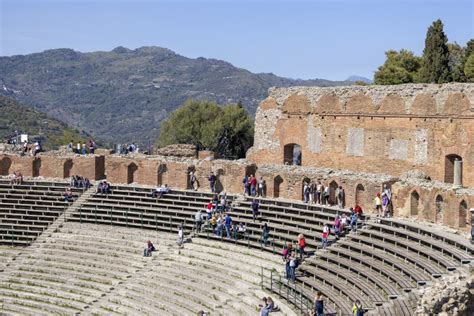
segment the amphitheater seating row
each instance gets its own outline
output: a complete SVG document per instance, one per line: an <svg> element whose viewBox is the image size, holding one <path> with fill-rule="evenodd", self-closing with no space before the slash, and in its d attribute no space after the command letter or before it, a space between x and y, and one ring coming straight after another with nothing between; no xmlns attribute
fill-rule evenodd
<svg viewBox="0 0 474 316"><path fill-rule="evenodd" d="M200 309L214 314L237 315L256 315L260 298L266 295L259 287L261 268L282 270L282 265L276 256L232 245L219 245L200 238L177 248L174 235L154 231L67 222L42 243L36 243L25 249L24 253L0 275L0 304L2 313L23 314L73 314L82 313L116 315L120 314L183 315L196 315ZM158 249L150 258L143 257L143 248L147 239L152 240ZM274 298L283 315L296 315L284 303Z"/></svg>
<svg viewBox="0 0 474 316"><path fill-rule="evenodd" d="M413 288L428 284L436 278L473 261L472 252L474 248L458 236L445 236L445 239L430 237L420 233L416 233L412 227L406 223L397 226L398 220L383 220L379 223L371 221L356 233L352 233L342 240L327 248L327 251L318 252L316 256L305 261L300 270L303 275L297 279L304 287L308 287L313 291L322 291L337 307L339 313L346 313L356 299L360 300L365 308L375 310L379 313L390 315L388 306L400 315L411 315L412 307L406 298Z"/></svg>
<svg viewBox="0 0 474 316"><path fill-rule="evenodd" d="M26 246L36 239L57 217L61 215L70 204L64 201L63 194L69 184L64 182L32 181L27 181L20 185L11 185L9 181L5 180L0 180L0 244L17 245ZM73 189L73 200L77 199L82 194L82 189Z"/></svg>
<svg viewBox="0 0 474 316"><path fill-rule="evenodd" d="M150 197L151 189L125 186L112 186L110 194L95 194L81 207L80 211L75 213L71 219L75 221L109 224L116 224L126 226L169 231L177 231L179 225L183 224L188 232L194 229L194 217L197 210L203 210L213 195L191 191L174 191L159 199ZM270 239L273 247L266 249L272 251L290 242L296 242L298 234L305 233L308 245L307 250L311 252L317 249L320 245L322 228L325 223L333 224L336 213L326 213L321 210L305 210L294 207L286 207L261 203L259 219L254 222L252 216L249 201L234 201L234 206L230 212L234 222L243 222L247 227L247 234L244 239L237 242L260 248L263 223L267 223L270 230ZM212 237L212 233L205 231L200 236ZM229 196L230 201L235 198L233 196Z"/></svg>

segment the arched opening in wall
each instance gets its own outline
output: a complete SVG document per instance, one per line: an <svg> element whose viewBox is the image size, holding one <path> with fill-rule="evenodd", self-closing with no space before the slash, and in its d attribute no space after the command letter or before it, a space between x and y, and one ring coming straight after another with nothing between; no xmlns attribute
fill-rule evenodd
<svg viewBox="0 0 474 316"><path fill-rule="evenodd" d="M41 162L41 158L35 158L32 163L32 176L34 177L38 177L40 176Z"/></svg>
<svg viewBox="0 0 474 316"><path fill-rule="evenodd" d="M157 175L157 186L160 186L164 184L163 181L163 176L164 174L167 170L166 164L161 164L158 166Z"/></svg>
<svg viewBox="0 0 474 316"><path fill-rule="evenodd" d="M455 154L445 155L445 182L448 183L454 183L455 175L455 161L457 160L462 161L462 157L458 155ZM462 176L462 164L461 166L461 170L460 171Z"/></svg>
<svg viewBox="0 0 474 316"><path fill-rule="evenodd" d="M330 205L334 205L337 204L336 189L337 191L338 185L336 181L331 181L329 185L329 203Z"/></svg>
<svg viewBox="0 0 474 316"><path fill-rule="evenodd" d="M311 181L308 177L304 177L302 181L301 197L304 201L305 199L305 185L309 185L311 182ZM309 192L308 190L308 194L309 194ZM309 199L309 197L308 195L308 199ZM309 187L307 188L309 189Z"/></svg>
<svg viewBox="0 0 474 316"><path fill-rule="evenodd" d="M442 196L441 195L437 195L435 201L435 212L436 210L435 218L435 222L439 223L443 223L444 209L444 200Z"/></svg>
<svg viewBox="0 0 474 316"><path fill-rule="evenodd" d="M73 163L72 159L68 159L64 162L63 167L63 178L67 178L71 176L71 171L73 167Z"/></svg>
<svg viewBox="0 0 474 316"><path fill-rule="evenodd" d="M302 165L302 153L301 146L298 144L292 143L284 146L284 154L283 163L286 165L298 165L298 166Z"/></svg>
<svg viewBox="0 0 474 316"><path fill-rule="evenodd" d="M283 180L281 176L279 175L278 175L274 178L273 185L273 197L276 198L280 197L281 187Z"/></svg>
<svg viewBox="0 0 474 316"><path fill-rule="evenodd" d="M127 168L127 183L129 184L134 182L135 171L136 172L138 168L138 166L134 163L130 163Z"/></svg>
<svg viewBox="0 0 474 316"><path fill-rule="evenodd" d="M186 182L186 189L196 189L198 184L197 181L196 171L195 166L188 166L186 174L187 179ZM194 184L193 182L194 180Z"/></svg>
<svg viewBox="0 0 474 316"><path fill-rule="evenodd" d="M459 215L458 221L459 219L459 228L466 228L467 226L470 222L470 214L468 214L468 206L465 200L462 200L459 205L459 212L458 217Z"/></svg>
<svg viewBox="0 0 474 316"><path fill-rule="evenodd" d="M9 175L10 171L10 168L12 163L10 158L6 157L5 157L1 160L0 165L0 175L7 176L5 175Z"/></svg>
<svg viewBox="0 0 474 316"><path fill-rule="evenodd" d="M415 191L413 191L410 196L410 215L412 216L416 216L418 215L419 203L420 198L419 194Z"/></svg>
<svg viewBox="0 0 474 316"><path fill-rule="evenodd" d="M246 166L246 170L245 173L248 178L251 175L256 176L257 166L255 165L248 165L250 166Z"/></svg>
<svg viewBox="0 0 474 316"><path fill-rule="evenodd" d="M366 196L366 192L364 187L362 184L358 184L356 187L355 196L355 204L356 204L362 207L363 210L365 207Z"/></svg>
<svg viewBox="0 0 474 316"><path fill-rule="evenodd" d="M216 181L215 188L216 192L223 192L224 190L224 186L221 180L221 176L224 176L225 174L225 173L224 169L220 168L215 172L216 177Z"/></svg>

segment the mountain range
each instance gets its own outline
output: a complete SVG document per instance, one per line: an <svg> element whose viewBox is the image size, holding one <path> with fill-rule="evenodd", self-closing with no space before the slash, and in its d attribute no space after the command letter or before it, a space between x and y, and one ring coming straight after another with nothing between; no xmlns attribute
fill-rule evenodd
<svg viewBox="0 0 474 316"><path fill-rule="evenodd" d="M351 81L331 81L322 79L306 80L297 80L277 76L271 73L255 73L236 67L225 61L200 57L195 59L184 57L168 49L159 47L143 47L132 50L122 47L117 47L111 51L83 53L70 49L55 49L33 54L0 57L0 94L13 98L67 124L73 128L83 130L107 142L115 143L135 141L142 144L156 139L161 121L167 118L168 114L189 99L214 101L220 104L235 103L239 102L253 115L259 102L265 98L269 87L307 86L312 85L321 86L350 85Z"/></svg>

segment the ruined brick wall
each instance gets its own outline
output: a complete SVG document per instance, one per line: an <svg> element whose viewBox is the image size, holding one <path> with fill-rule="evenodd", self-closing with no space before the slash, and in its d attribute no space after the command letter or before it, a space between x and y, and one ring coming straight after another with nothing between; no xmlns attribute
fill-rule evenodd
<svg viewBox="0 0 474 316"><path fill-rule="evenodd" d="M193 171L197 177L200 191L209 191L208 177L211 171L215 173L218 179L216 187L218 191L225 191L232 194L243 193L242 180L243 176L253 174L266 180L268 197L275 197L302 200L303 181L321 181L323 185L333 187L342 186L345 191L345 204L348 207L359 203L368 214L374 212L374 196L381 191L384 183L391 185L393 192L393 201L396 216L410 217L443 224L467 231L470 224L469 208L474 206L474 188L454 188L450 185L426 180L425 175L416 173L398 178L382 173L368 173L302 166L268 165L257 165L247 160L227 161L178 157L150 156L138 155L125 157L112 155L105 156L88 156L41 154L36 158L9 154L0 155L0 175L8 175L17 169L26 177L65 178L77 174L96 180L106 177L111 183L130 183L143 184L152 186L166 184L175 189L189 189L189 172ZM418 196L415 204L413 197Z"/></svg>
<svg viewBox="0 0 474 316"><path fill-rule="evenodd" d="M35 157L27 156L22 156L14 154L0 154L0 175L8 175L16 171L20 171L26 177L62 178L67 178L73 175L80 175L93 180L103 179L104 175L104 156L83 156L69 155L59 156L54 154L42 153Z"/></svg>
<svg viewBox="0 0 474 316"><path fill-rule="evenodd" d="M256 115L254 147L248 151L247 158L259 164L283 164L285 144L300 144L302 153L302 165L352 170L361 172L382 173L398 176L412 169L418 169L429 175L434 180L444 181L447 172L446 156L455 154L461 157L463 162L463 185L470 187L474 187L474 115L474 84L442 84L417 84L390 86L368 86L332 87L328 88L310 87L272 88L269 92L269 97L260 104Z"/></svg>

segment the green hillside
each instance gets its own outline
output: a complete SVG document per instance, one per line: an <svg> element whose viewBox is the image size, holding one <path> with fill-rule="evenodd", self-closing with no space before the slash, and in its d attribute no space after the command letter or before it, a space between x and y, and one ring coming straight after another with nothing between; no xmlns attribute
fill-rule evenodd
<svg viewBox="0 0 474 316"><path fill-rule="evenodd" d="M54 149L71 141L86 140L87 135L79 133L77 130L70 129L67 125L29 107L20 104L14 100L0 95L0 140L2 141L16 134L15 132L28 134L30 139L40 140L44 148L49 149Z"/></svg>
<svg viewBox="0 0 474 316"><path fill-rule="evenodd" d="M0 93L32 106L54 118L58 119L77 129L84 130L106 141L147 143L147 138L153 140L157 138L161 122L172 112L188 99L212 101L221 104L241 103L253 115L259 102L267 96L268 88L273 86L282 87L301 85L331 86L352 84L352 82L335 82L321 79L307 80L297 80L279 77L270 73L255 73L236 67L225 61L200 57L195 59L182 56L168 49L157 47L144 47L132 50L119 47L109 52L99 52L83 53L68 49L55 49L33 54L4 57L0 57Z"/></svg>

